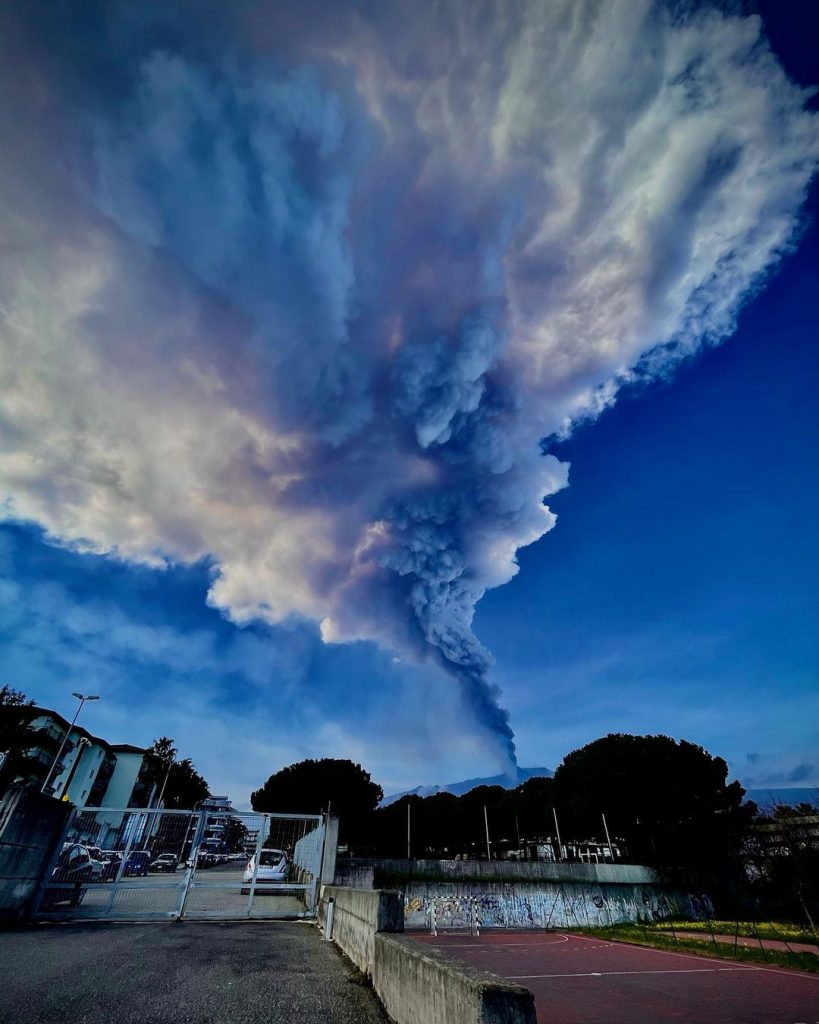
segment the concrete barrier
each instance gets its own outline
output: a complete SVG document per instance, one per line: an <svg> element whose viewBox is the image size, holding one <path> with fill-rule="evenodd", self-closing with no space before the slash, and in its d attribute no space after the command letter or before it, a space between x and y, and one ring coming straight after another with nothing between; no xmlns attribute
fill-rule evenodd
<svg viewBox="0 0 819 1024"><path fill-rule="evenodd" d="M43 795L37 790L12 786L0 803L0 924L11 924L24 920L30 912L38 886L54 852L72 805Z"/></svg>
<svg viewBox="0 0 819 1024"><path fill-rule="evenodd" d="M364 973L371 977L374 969L374 940L377 932L404 932L403 899L401 893L379 890L361 890L331 886L324 886L319 911L319 923L323 930L326 923L326 908L330 897L334 900L333 940L338 944L353 963Z"/></svg>
<svg viewBox="0 0 819 1024"><path fill-rule="evenodd" d="M524 988L450 960L402 935L404 924L403 896L397 892L324 886L319 907L319 924L324 927L329 899L334 901L333 939L356 966L371 979L375 991L394 1024L536 1024L533 995Z"/></svg>
<svg viewBox="0 0 819 1024"><path fill-rule="evenodd" d="M534 997L527 989L447 959L437 952L400 935L376 934L375 939L375 967L373 985L389 1017L397 1024L536 1024Z"/></svg>

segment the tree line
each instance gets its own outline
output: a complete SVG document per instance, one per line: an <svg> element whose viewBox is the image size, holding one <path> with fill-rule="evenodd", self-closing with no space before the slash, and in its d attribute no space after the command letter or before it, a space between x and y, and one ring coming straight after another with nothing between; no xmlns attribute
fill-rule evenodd
<svg viewBox="0 0 819 1024"><path fill-rule="evenodd" d="M383 791L360 765L335 759L308 760L276 772L250 799L254 809L320 811L330 805L341 814L342 840L354 853L388 857L406 857L408 850L413 857L487 857L487 831L490 857L553 839L560 830L563 843L604 838L606 826L613 841L627 849L630 859L649 864L679 862L692 864L735 856L755 811L753 804L743 804L744 791L738 782L729 782L727 763L694 744L665 737L611 734L566 755L551 778L533 778L513 789L482 785L459 797L446 792L426 797L408 794L382 808Z"/></svg>
<svg viewBox="0 0 819 1024"><path fill-rule="evenodd" d="M383 790L360 765L347 760L325 759L302 761L273 774L250 798L254 810L317 813L330 809L340 815L342 851L349 856L387 858L500 858L530 854L551 843L555 859L562 858L570 844L594 840L602 845L610 838L618 859L654 866L664 880L693 892L708 891L726 913L774 914L814 924L819 908L819 810L810 804L762 814L738 782L729 780L727 763L695 744L665 736L610 734L566 755L551 778L533 778L513 789L482 785L461 796L445 793L425 797L409 794L382 807ZM557 850L558 828L564 849Z"/></svg>

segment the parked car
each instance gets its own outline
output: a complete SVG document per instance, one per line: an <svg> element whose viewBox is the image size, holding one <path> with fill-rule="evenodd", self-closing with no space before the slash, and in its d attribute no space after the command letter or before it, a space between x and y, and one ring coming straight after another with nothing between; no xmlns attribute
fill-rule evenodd
<svg viewBox="0 0 819 1024"><path fill-rule="evenodd" d="M280 849L262 849L259 853L259 862L256 874L256 881L257 885L261 884L280 883L287 881L290 866L286 852ZM256 857L254 854L247 863L243 876L243 882L248 884L252 881L256 864Z"/></svg>
<svg viewBox="0 0 819 1024"><path fill-rule="evenodd" d="M76 843L68 843L63 847L51 876L51 882L90 882L94 880L95 870L95 863L84 845Z"/></svg>
<svg viewBox="0 0 819 1024"><path fill-rule="evenodd" d="M131 851L125 863L123 871L123 876L147 876L151 858L149 851Z"/></svg>
<svg viewBox="0 0 819 1024"><path fill-rule="evenodd" d="M111 881L116 879L122 859L122 852L111 850L103 850L101 853L104 866L103 870L102 881Z"/></svg>
<svg viewBox="0 0 819 1024"><path fill-rule="evenodd" d="M98 882L104 881L106 865L101 848L88 846L86 847L91 862L92 876L91 881Z"/></svg>
<svg viewBox="0 0 819 1024"><path fill-rule="evenodd" d="M149 866L149 870L158 872L162 871L169 872L175 872L179 862L175 854L165 853L158 856Z"/></svg>

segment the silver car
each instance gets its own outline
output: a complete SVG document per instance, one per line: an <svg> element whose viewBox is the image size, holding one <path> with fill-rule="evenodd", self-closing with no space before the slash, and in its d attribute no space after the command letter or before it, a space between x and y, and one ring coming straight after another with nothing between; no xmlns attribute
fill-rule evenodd
<svg viewBox="0 0 819 1024"><path fill-rule="evenodd" d="M290 866L286 852L280 849L262 849L259 853L259 862L256 877L257 884L281 883L287 881ZM252 882L256 861L255 854L247 863L243 876L243 882L248 883Z"/></svg>

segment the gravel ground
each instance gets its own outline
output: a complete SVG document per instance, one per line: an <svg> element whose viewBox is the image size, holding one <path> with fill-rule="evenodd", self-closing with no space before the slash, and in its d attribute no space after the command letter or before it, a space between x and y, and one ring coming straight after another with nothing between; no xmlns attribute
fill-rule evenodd
<svg viewBox="0 0 819 1024"><path fill-rule="evenodd" d="M165 922L157 924L49 924L0 933L0 1023L8 1024L97 1024L104 1020L120 1024L324 1024L385 1024L386 1019L374 994L333 944L323 941L314 926L293 922Z"/></svg>

